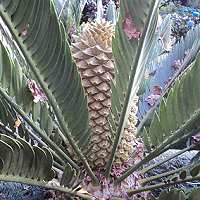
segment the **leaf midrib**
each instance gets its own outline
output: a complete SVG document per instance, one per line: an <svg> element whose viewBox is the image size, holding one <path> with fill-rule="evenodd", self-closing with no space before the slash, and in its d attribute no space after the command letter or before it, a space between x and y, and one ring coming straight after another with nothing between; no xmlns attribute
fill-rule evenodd
<svg viewBox="0 0 200 200"><path fill-rule="evenodd" d="M120 116L119 126L118 126L116 135L113 146L110 158L108 163L107 164L105 175L106 173L107 177L110 173L117 149L120 143L122 135L126 122L128 118L129 111L131 104L131 98L137 91L138 84L140 81L138 81L137 85L132 86L135 81L135 76L142 70L138 71L137 70L136 66L138 66L139 62L143 62L141 60L141 54L144 50L145 46L145 42L144 41L146 40L147 34L151 26L151 23L155 15L156 9L157 11L158 2L159 1L155 0L154 4L152 1L152 7L149 12L149 14L152 13L154 13L154 15L149 15L149 16L146 23L147 23L147 26L144 27L143 34L141 39L140 42L132 69L133 70L135 70L135 73L131 73L131 77L129 81L128 88L125 99L121 115ZM140 79L141 80L142 79L142 75Z"/></svg>

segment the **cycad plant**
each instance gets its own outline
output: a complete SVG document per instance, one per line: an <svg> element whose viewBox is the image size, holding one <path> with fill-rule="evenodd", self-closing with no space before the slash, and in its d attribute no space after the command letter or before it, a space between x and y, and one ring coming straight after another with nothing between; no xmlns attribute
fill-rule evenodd
<svg viewBox="0 0 200 200"><path fill-rule="evenodd" d="M12 181L41 186L50 189L58 190L66 193L68 197L78 196L87 199L111 199L116 197L126 199L139 199L135 194L150 190L155 188L168 186L189 181L198 180L199 163L197 162L186 168L164 173L154 177L145 178L145 173L163 163L158 163L152 166L144 167L150 161L183 140L195 135L199 130L199 89L198 78L200 73L199 62L199 57L187 68L175 83L170 92L164 95L159 108L152 109L154 116L147 119L151 121L150 126L145 122L138 132L144 140L137 136L137 130L138 91L141 86L155 39L157 25L159 0L125 0L120 2L120 14L116 25L99 17L96 21L83 24L79 35L73 36L71 45L69 45L66 34L70 31L63 25L55 11L54 4L52 0L0 0L1 31L8 34L2 34L0 53L0 119L1 123L0 148L0 179L4 181ZM144 186L153 180L172 176L177 178L164 184ZM181 151L178 155L197 146L197 141ZM70 4L78 5L75 0ZM143 154L147 148L149 154ZM142 198L147 197L143 193Z"/></svg>

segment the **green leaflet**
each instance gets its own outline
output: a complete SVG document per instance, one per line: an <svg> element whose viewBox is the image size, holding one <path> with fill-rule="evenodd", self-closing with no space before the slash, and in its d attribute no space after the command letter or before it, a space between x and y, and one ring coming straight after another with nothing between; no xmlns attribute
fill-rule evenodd
<svg viewBox="0 0 200 200"><path fill-rule="evenodd" d="M8 106L6 102L5 103L4 99L0 99L0 122L4 124L6 124L13 125L16 119L16 115L10 107L11 106Z"/></svg>
<svg viewBox="0 0 200 200"><path fill-rule="evenodd" d="M161 193L158 199L159 200L186 200L186 196L183 191L176 189L172 190L168 192L165 192L165 191Z"/></svg>
<svg viewBox="0 0 200 200"><path fill-rule="evenodd" d="M171 90L168 96L166 101L162 99L159 109L155 114L150 127L143 136L147 142L147 138L151 145L156 147L166 142L169 138L173 137L174 140L184 136L190 131L195 128L194 122L199 119L200 115L200 106L199 102L200 98L200 88L198 83L200 74L200 55L198 55L194 65L187 70L180 79L177 80L174 86Z"/></svg>
<svg viewBox="0 0 200 200"><path fill-rule="evenodd" d="M76 171L69 165L68 164L64 167L66 168L64 169L60 184L61 185L65 187L69 187L69 188L73 187L75 182L80 178Z"/></svg>
<svg viewBox="0 0 200 200"><path fill-rule="evenodd" d="M110 122L115 138L110 161L107 167L107 174L109 174L115 154L125 127L128 118L129 112L131 108L133 95L135 96L143 76L149 52L149 49L153 41L155 30L157 25L158 9L158 1L150 0L149 1L143 0L125 0L121 2L120 9L120 13L119 20L116 26L116 30L115 37L113 40L113 52L115 60L115 81L112 85L112 106L110 116Z"/></svg>
<svg viewBox="0 0 200 200"><path fill-rule="evenodd" d="M200 189L198 188L193 190L192 191L189 196L188 199L189 200L198 200L199 198L200 193Z"/></svg>
<svg viewBox="0 0 200 200"><path fill-rule="evenodd" d="M185 68L195 59L199 49L200 43L198 39L200 35L200 27L199 25L187 32L186 37L181 39L181 41L174 46L172 51L166 56L160 56L160 60L159 62L160 64L158 69L154 76L150 79L148 84L150 87L156 84L160 85L161 84L163 88L163 83L167 80L168 75L167 75L169 70L171 71L167 63L169 63L173 64L174 60L180 60L184 58L184 61L182 67L174 74L170 74L172 75L171 80L174 83L177 78L177 76L179 76L181 71ZM150 108L150 110L141 107L146 103L142 103L139 107L139 112L137 113L141 112L142 117L141 115L142 120L141 120L137 131L139 136L142 132L141 129L145 126L149 126L151 119L152 121L152 116L157 107L158 107L159 101L157 101L157 102L154 106ZM156 57L158 60L158 56L154 55L153 54L154 59L152 66L156 66L158 62L159 61L155 59ZM168 92L171 87L169 86L169 87L164 89L164 93L163 95L168 93ZM165 74L166 74L165 80L159 75L160 73ZM184 55L187 50L187 56L184 56ZM147 91L149 90L148 86L146 84ZM159 45L158 45L153 49L155 50ZM145 98L145 96L144 95L143 100L144 102ZM148 91L147 95L146 98L148 96Z"/></svg>
<svg viewBox="0 0 200 200"><path fill-rule="evenodd" d="M47 136L51 137L54 133L53 134L53 129L57 126L51 117L49 107L47 103L39 103L41 102L35 103L33 101L33 97L27 85L28 80L22 71L21 67L16 60L9 59L10 54L0 41L0 89L8 94L12 100L16 102L27 115L31 116L30 119L35 122L37 122L36 124L45 132ZM8 106L8 102L1 96L0 105L0 121L6 125L8 124L12 129L15 121L17 120L16 113L12 107ZM24 132L21 129L20 133Z"/></svg>
<svg viewBox="0 0 200 200"><path fill-rule="evenodd" d="M16 60L12 60L9 58L9 54L8 52L2 44L0 41L0 87L7 91L12 98L15 98L16 102L22 107L24 111L28 113L31 111L31 107L33 103L31 94L27 87L27 80L25 76L22 71L22 68L21 68Z"/></svg>
<svg viewBox="0 0 200 200"><path fill-rule="evenodd" d="M11 137L1 134L0 137L0 159L1 163L0 170L0 178L1 180L1 176L20 176L24 178L25 179L32 179L36 181L48 181L54 178L53 172L52 174L53 168L52 170L53 159L51 153L45 148L40 148L36 146L32 146L24 140L19 138L20 139L12 139Z"/></svg>
<svg viewBox="0 0 200 200"><path fill-rule="evenodd" d="M19 106L28 114L32 113L31 114L33 121L37 121L41 117L40 124L41 129L45 130L47 134L51 134L52 132L53 126L52 128L49 126L53 125L52 119L50 118L49 113L48 105L45 103L37 103L37 104L33 102L33 97L28 87L27 83L28 79L27 78L23 72L22 68L17 61L18 60L10 59L10 54L0 41L0 86L4 91L8 93L10 97L14 99ZM13 126L14 121L12 121L12 122L13 123L8 125ZM6 124L9 122L4 120L4 123Z"/></svg>
<svg viewBox="0 0 200 200"><path fill-rule="evenodd" d="M56 0L55 2L56 8L57 6L58 14L59 18L62 18L64 23L66 23L67 27L69 25L74 25L70 23L73 23L79 28L81 16L82 16L82 11L87 1L88 0L66 0L60 1Z"/></svg>
<svg viewBox="0 0 200 200"><path fill-rule="evenodd" d="M18 139L14 139L4 134L0 134L0 180L5 181L19 182L25 184L31 185L35 185L49 189L57 190L68 193L69 196L78 196L84 199L91 199L90 197L81 193L74 191L73 189L59 186L52 186L47 183L52 180L55 176L55 172L53 168L52 169L53 163L53 158L49 150L45 147L41 148L37 146L32 146L23 139L19 138Z"/></svg>
<svg viewBox="0 0 200 200"><path fill-rule="evenodd" d="M68 17L71 16L73 16L74 17L76 26L79 27L80 21L82 15L82 11L84 7L86 2L88 1L84 0L69 0L69 6L68 13Z"/></svg>
<svg viewBox="0 0 200 200"><path fill-rule="evenodd" d="M193 189L187 196L181 189L177 190L179 189L172 189L171 191L167 192L166 191L162 192L157 200L199 200L200 190L198 189Z"/></svg>

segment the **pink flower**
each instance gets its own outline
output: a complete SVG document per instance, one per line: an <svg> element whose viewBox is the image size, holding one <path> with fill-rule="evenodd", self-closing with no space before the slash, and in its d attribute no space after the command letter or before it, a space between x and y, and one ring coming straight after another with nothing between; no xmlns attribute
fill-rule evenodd
<svg viewBox="0 0 200 200"><path fill-rule="evenodd" d="M47 101L47 97L46 96L42 90L36 83L34 80L28 80L28 87L32 94L34 98L33 100L35 103Z"/></svg>
<svg viewBox="0 0 200 200"><path fill-rule="evenodd" d="M135 163L136 163L142 160L144 153L144 148L145 150L144 145L144 144L142 140L140 139L136 141L136 143L134 155L134 159Z"/></svg>
<svg viewBox="0 0 200 200"><path fill-rule="evenodd" d="M157 86L153 86L152 93L153 91L153 94L157 95L161 95L162 93L162 88L160 86L156 85Z"/></svg>
<svg viewBox="0 0 200 200"><path fill-rule="evenodd" d="M19 34L19 36L25 37L28 33L29 25L30 24L28 24L24 26L21 30Z"/></svg>
<svg viewBox="0 0 200 200"><path fill-rule="evenodd" d="M179 69L182 65L183 64L183 60L174 60L173 65L172 63L172 67L176 70Z"/></svg>
<svg viewBox="0 0 200 200"><path fill-rule="evenodd" d="M192 143L195 144L199 145L200 143L200 133L197 134L193 136L192 137Z"/></svg>
<svg viewBox="0 0 200 200"><path fill-rule="evenodd" d="M152 94L148 96L145 100L151 107L154 106L157 101L160 97L160 95L156 95Z"/></svg>
<svg viewBox="0 0 200 200"><path fill-rule="evenodd" d="M131 15L128 15L123 22L122 26L125 33L129 40L132 39L136 39L140 38L141 33L138 31L137 30L132 20L132 19Z"/></svg>
<svg viewBox="0 0 200 200"><path fill-rule="evenodd" d="M154 86L152 90L152 94L149 95L145 100L150 106L154 106L157 101L157 99L158 101L162 93L162 88L159 86Z"/></svg>

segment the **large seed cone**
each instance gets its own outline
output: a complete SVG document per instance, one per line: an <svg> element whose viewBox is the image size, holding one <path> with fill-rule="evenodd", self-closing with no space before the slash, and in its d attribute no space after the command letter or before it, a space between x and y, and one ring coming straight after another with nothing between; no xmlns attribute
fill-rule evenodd
<svg viewBox="0 0 200 200"><path fill-rule="evenodd" d="M89 148L89 152L87 156L93 167L104 167L109 157L111 149L111 143L109 138L110 132L109 133L108 117L111 105L111 81L114 77L114 65L112 55L112 50L111 46L112 42L112 38L114 35L114 26L109 23L110 22L102 21L101 22L87 23L83 29L82 34L78 37L74 37L74 42L72 45L72 54L75 60L79 70L81 74L83 85L87 93L88 97L88 104L90 116L90 125L92 129L92 136Z"/></svg>

